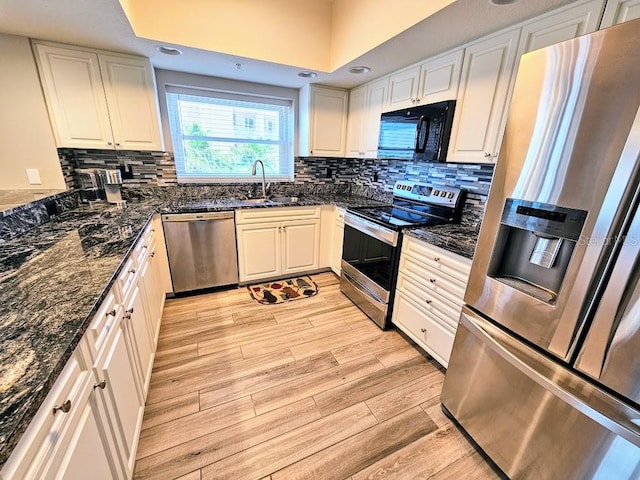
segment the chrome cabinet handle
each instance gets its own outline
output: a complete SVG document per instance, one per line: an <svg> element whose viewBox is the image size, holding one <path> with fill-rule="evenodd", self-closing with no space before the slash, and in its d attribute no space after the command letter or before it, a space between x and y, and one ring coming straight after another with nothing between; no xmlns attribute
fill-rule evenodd
<svg viewBox="0 0 640 480"><path fill-rule="evenodd" d="M129 319L133 318L131 316L135 309L131 308L127 310L126 311L124 317L125 319Z"/></svg>
<svg viewBox="0 0 640 480"><path fill-rule="evenodd" d="M66 400L62 405L57 405L53 407L53 414L55 414L59 411L61 411L65 413L69 412L71 408L71 402L70 400Z"/></svg>
<svg viewBox="0 0 640 480"><path fill-rule="evenodd" d="M97 388L101 389L102 391L106 386L106 380L104 380L99 383L94 384L93 388L94 390Z"/></svg>

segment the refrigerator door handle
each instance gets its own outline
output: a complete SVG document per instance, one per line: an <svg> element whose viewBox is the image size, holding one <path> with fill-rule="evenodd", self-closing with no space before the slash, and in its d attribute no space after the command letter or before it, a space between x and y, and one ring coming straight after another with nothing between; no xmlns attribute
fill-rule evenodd
<svg viewBox="0 0 640 480"><path fill-rule="evenodd" d="M461 315L460 324L465 326L472 334L481 339L485 345L537 384L577 410L610 431L624 438L635 445L640 447L640 430L637 424L640 420L640 412L631 409L603 391L591 386L581 392L571 391L565 387L575 384L574 375L564 368L546 358L536 354L528 354L520 343L486 321L464 309Z"/></svg>
<svg viewBox="0 0 640 480"><path fill-rule="evenodd" d="M638 244L640 237L640 210L637 210L628 231L623 240L608 282L594 316L592 323L576 361L576 367L580 370L610 386L617 390L621 388L628 390L630 380L638 359L635 355L616 355L619 351L634 352L640 347L640 288L638 276L639 257ZM637 389L632 386L631 391L619 391L625 395L633 394ZM605 365L610 372L605 372ZM613 361L617 365L610 365ZM604 374L609 378L602 378ZM638 401L637 395L634 401Z"/></svg>

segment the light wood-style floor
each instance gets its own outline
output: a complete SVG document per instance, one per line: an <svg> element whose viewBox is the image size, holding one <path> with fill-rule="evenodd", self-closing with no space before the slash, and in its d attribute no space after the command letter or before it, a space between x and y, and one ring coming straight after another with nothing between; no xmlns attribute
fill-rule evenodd
<svg viewBox="0 0 640 480"><path fill-rule="evenodd" d="M251 300L246 288L169 300L166 304L137 455L135 478L199 480L212 479L353 479L489 479L500 478L464 436L441 412L439 398L444 375L442 368L394 331L382 332L340 292L337 279L331 272L312 276L321 288L317 296L277 305L259 305Z"/></svg>

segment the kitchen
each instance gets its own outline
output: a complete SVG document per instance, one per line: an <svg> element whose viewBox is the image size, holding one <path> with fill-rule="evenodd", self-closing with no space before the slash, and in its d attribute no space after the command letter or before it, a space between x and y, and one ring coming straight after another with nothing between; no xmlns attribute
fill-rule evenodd
<svg viewBox="0 0 640 480"><path fill-rule="evenodd" d="M10 306L2 321L14 342L4 340L3 383L12 396L11 379L33 374L26 395L35 400L25 407L25 393L19 391L12 416L3 414L3 456L14 450L1 473L8 478L54 476L61 461L70 472L82 467L76 423L94 417L93 431L86 422L78 431L103 444L104 478L131 476L135 470L137 440L147 395L154 396L153 364L167 348L160 326L175 340L175 329L182 324L198 329L197 315L214 318L212 305L197 306L197 296L167 300L163 317L164 292L171 292L162 224L158 216L150 216L159 209L236 209L240 282L244 285L266 278L275 279L308 272L321 280L318 296L281 308L284 312L304 309L304 302L346 302L345 314L355 308L340 292L334 274L343 270L341 228L348 232L350 219L359 207L381 207L397 201L422 206L462 187L467 193L459 223L420 228L406 235L398 254L399 272L396 296L391 289L384 316L417 346L412 351L429 353L436 370L447 367L478 232L504 128L520 54L633 18L635 2L580 1L557 5L470 38L385 71L376 69L362 81L348 79L350 91L328 79L295 87L253 86L255 95L278 97L280 113L297 104L297 155L292 163L270 173L272 203L262 202L264 184L250 175L251 163L244 171L244 183L198 185L198 171L185 171L185 161L157 146L176 144L170 119L194 92L183 86L239 91L241 80L251 80L251 61L235 61L231 66L239 72L235 82L173 71L154 57L155 76L144 76L146 63L95 46L79 49L50 42L63 37L44 38L34 33L2 36L16 58L14 74L7 77L7 98L22 90L40 99L25 119L43 134L27 140L14 115L2 120L11 157L29 159L19 164L20 175L4 190L23 190L50 185L53 197L5 212L1 232L8 232L3 251L4 305ZM104 80L103 95L111 99L111 140L118 148L116 156L107 147L96 149L65 134L64 111L50 107L66 91L48 77L47 61L80 53L96 58ZM377 140L379 114L450 99L457 99L447 164L379 158ZM64 191L66 186L76 188L77 170L106 167L120 170L127 209L108 208L101 214L77 208L78 192ZM34 311L33 321L52 329L27 342L51 347L51 352L26 348L16 341L15 326L28 317L19 310ZM368 468L384 468L383 447L372 445L350 466L356 470L336 470L335 477L357 477ZM150 96L126 97L124 104L118 104L117 77L158 84ZM48 428L60 429L64 442L75 442L76 455L42 439ZM328 440L325 466L338 462L340 447L349 445L349 439ZM293 478L304 473L283 465L258 477ZM483 475L499 475L477 453L473 454L464 453ZM448 284L452 287L436 291L427 307L416 303L425 288ZM203 466L183 473L193 478L216 478L216 469ZM382 332L370 320L354 319L358 332ZM87 409L74 415L64 396L73 394ZM386 460L391 463L412 446L397 442ZM113 376L115 363L131 360L128 377ZM77 316L82 331L71 330L66 318L50 319L60 313ZM428 418L437 424L444 421L434 405L425 406ZM241 299L242 309L231 314L232 322L256 306ZM34 353L40 366L53 363L43 380L34 366ZM135 146L135 132L159 132ZM127 112L116 126L112 111L115 104ZM58 298L46 297L67 283L72 289ZM510 473L515 479L536 473L515 468ZM307 465L323 457L317 450L305 456ZM453 474L455 462L441 469L441 479ZM259 118L242 117L244 128L252 128ZM9 428L31 441L4 437ZM466 430L466 413L452 412ZM197 418L212 418L215 411L205 408ZM415 436L429 438L416 421ZM314 328L333 331L320 318ZM438 335L426 334L425 325L435 325ZM31 163L30 154L46 161L41 166ZM259 342L250 347L262 352L269 347ZM283 342L293 353L305 348ZM373 411L372 398L364 397L366 408ZM427 271L440 274L427 283ZM311 396L320 407L321 391ZM334 359L341 346L329 347ZM277 131L295 122L289 117ZM156 127L145 130L155 115ZM34 298L29 292L41 292L43 299ZM436 79L435 91L425 79ZM495 461L495 452L481 444ZM145 108L157 114L144 117ZM43 147L36 155L27 149ZM352 445L348 453L363 450ZM529 214L546 215L533 208Z"/></svg>

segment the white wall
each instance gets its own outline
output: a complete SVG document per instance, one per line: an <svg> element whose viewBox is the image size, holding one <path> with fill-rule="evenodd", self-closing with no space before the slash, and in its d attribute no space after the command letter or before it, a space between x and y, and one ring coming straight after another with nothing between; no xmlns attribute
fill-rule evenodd
<svg viewBox="0 0 640 480"><path fill-rule="evenodd" d="M65 184L57 153L56 146L37 72L35 63L28 38L20 36L0 34L0 189L65 189ZM39 169L42 185L29 185L26 172L27 168Z"/></svg>

